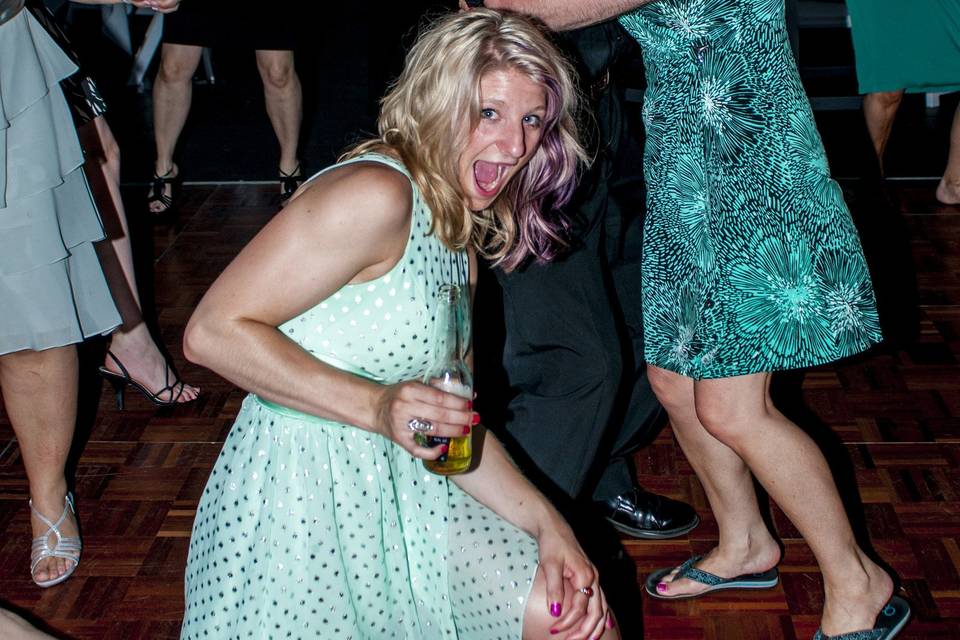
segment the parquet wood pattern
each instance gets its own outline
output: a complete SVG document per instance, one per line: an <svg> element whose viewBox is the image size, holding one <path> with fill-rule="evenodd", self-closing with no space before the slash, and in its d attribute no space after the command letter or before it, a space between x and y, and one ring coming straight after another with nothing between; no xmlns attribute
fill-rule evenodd
<svg viewBox="0 0 960 640"><path fill-rule="evenodd" d="M889 563L913 604L916 617L901 638L960 639L960 208L938 205L932 197L933 182L889 183L896 224L908 237L895 237L871 226L872 211L857 212L869 255L871 238L882 239L871 260L876 273L904 273L914 289L892 292L890 309L919 309L919 328L905 338L900 336L860 357L800 374L787 374L778 391L789 414L802 421L828 452L860 533L868 535L874 550ZM4 414L0 418L0 599L63 637L82 639L177 638L182 607L182 579L192 519L206 479L244 394L211 373L175 359L187 379L204 387L200 400L184 407L156 409L139 395L127 394L127 411L116 410L111 390L93 375L103 345L88 345L83 352L84 395L78 432L75 480L85 545L83 562L74 578L48 591L34 587L28 577L29 529L26 482L15 439ZM143 233L147 255L152 248L152 293L164 340L177 356L185 321L211 281L277 209L272 186L188 186L178 216ZM775 589L751 593L731 592L697 600L668 602L642 597L643 637L651 640L808 639L816 628L823 595L818 572L809 549L775 504L769 513L785 545L781 584ZM640 579L653 570L709 550L716 538L716 525L701 488L668 429L635 457L640 481L648 489L692 502L704 521L689 537L670 541L622 540ZM903 247L902 255L882 247Z"/></svg>

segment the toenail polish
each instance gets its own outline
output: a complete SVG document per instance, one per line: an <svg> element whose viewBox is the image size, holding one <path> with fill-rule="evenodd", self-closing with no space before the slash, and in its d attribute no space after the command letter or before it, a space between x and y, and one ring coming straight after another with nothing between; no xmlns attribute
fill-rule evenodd
<svg viewBox="0 0 960 640"><path fill-rule="evenodd" d="M558 602L552 602L550 605L550 612L551 616L555 617L559 617L561 614L561 604Z"/></svg>
<svg viewBox="0 0 960 640"><path fill-rule="evenodd" d="M665 583L661 582L659 583L658 583L656 588L659 593L664 593L667 591L667 587Z"/></svg>

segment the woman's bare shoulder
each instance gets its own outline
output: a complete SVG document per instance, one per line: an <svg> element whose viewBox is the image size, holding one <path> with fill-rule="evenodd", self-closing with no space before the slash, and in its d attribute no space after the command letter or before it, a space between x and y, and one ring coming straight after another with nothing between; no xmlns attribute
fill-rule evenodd
<svg viewBox="0 0 960 640"><path fill-rule="evenodd" d="M290 206L306 211L320 212L326 217L330 216L360 226L372 225L389 227L395 224L405 225L409 220L413 197L411 183L404 174L386 164L373 161L359 161L334 168L316 177Z"/></svg>

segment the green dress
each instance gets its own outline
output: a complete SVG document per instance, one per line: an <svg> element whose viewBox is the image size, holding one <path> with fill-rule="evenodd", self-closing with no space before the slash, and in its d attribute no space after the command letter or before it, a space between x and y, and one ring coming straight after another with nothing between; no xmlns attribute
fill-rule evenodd
<svg viewBox="0 0 960 640"><path fill-rule="evenodd" d="M458 638L471 640L518 639L521 635L522 615L539 559L535 541L482 506L445 478L427 473L420 462L392 441L357 428L303 414L248 395L204 489L195 519L186 571L186 605L181 638L339 638L361 640ZM413 223L404 256L387 274L366 283L347 285L323 302L278 327L286 335L323 362L369 379L387 384L421 377L430 360L437 287L443 283L465 283L468 267L465 253L448 251L430 231L431 214L414 185ZM406 174L404 167L384 156L370 155L357 159L385 163Z"/></svg>
<svg viewBox="0 0 960 640"><path fill-rule="evenodd" d="M646 128L645 173L648 186L648 209L644 225L642 283L646 360L651 364L696 379L725 377L817 365L860 352L881 339L872 285L856 231L838 185L833 181L808 100L799 79L785 28L783 0L661 0L619 18L643 48L648 86L642 111Z"/></svg>
<svg viewBox="0 0 960 640"><path fill-rule="evenodd" d="M847 0L860 93L905 89L909 92L950 92L960 90L960 0Z"/></svg>

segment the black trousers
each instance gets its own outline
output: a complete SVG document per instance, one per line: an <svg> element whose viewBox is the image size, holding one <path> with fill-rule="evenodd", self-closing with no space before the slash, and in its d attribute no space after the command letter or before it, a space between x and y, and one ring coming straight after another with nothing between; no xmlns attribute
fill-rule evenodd
<svg viewBox="0 0 960 640"><path fill-rule="evenodd" d="M603 191L584 204L595 223L582 238L582 245L561 261L507 273L495 270L502 294L504 332L502 370L512 395L503 418L501 435L519 453L518 458L525 471L552 489L574 499L590 497L597 500L614 497L632 488L635 481L630 454L652 437L662 412L646 378L643 360L639 270L641 223L639 217L626 221L616 200Z"/></svg>

